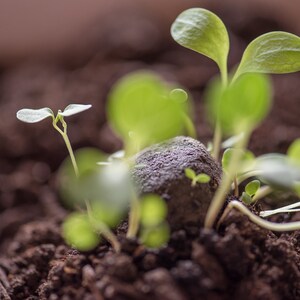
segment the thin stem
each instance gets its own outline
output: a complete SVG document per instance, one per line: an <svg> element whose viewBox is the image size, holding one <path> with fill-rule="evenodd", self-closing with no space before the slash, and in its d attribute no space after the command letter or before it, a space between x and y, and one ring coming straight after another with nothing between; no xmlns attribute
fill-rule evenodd
<svg viewBox="0 0 300 300"><path fill-rule="evenodd" d="M129 217L129 222L127 234L127 238L135 238L137 234L139 228L140 214L140 203L138 198L137 197L135 192L133 190L132 194L131 203L131 207Z"/></svg>
<svg viewBox="0 0 300 300"><path fill-rule="evenodd" d="M196 129L193 123L189 117L185 114L184 117L185 128L188 135L193 138L196 139L197 137Z"/></svg>
<svg viewBox="0 0 300 300"><path fill-rule="evenodd" d="M263 198L273 192L273 189L269 186L265 185L267 186L260 187L258 191L256 193L253 198L253 202L255 202L255 203L259 200Z"/></svg>
<svg viewBox="0 0 300 300"><path fill-rule="evenodd" d="M87 209L87 213L90 221L94 228L101 233L104 237L112 246L117 253L119 253L121 249L121 246L115 235L109 228L106 224L98 220L94 220L96 219L93 217L91 205L87 199L85 199L85 204Z"/></svg>
<svg viewBox="0 0 300 300"><path fill-rule="evenodd" d="M234 188L234 193L235 197L238 197L239 195L239 188L237 180L237 176L235 174L233 182Z"/></svg>
<svg viewBox="0 0 300 300"><path fill-rule="evenodd" d="M261 227L269 230L281 232L299 230L300 228L300 221L281 224L276 223L264 220L254 214L241 203L235 200L234 200L229 203L224 212L218 223L218 226L222 223L232 209L234 208L238 210L245 215L254 223Z"/></svg>
<svg viewBox="0 0 300 300"><path fill-rule="evenodd" d="M107 241L109 241L116 252L120 252L121 247L119 242L118 242L117 238L107 225L104 223L95 219L92 214L92 209L88 200L86 198L85 200L85 204L87 209L87 213L90 221L94 228L102 234ZM56 130L60 133L63 138L69 153L75 174L78 179L79 176L79 170L70 141L67 134L67 125L63 118L62 117L58 117L53 121L53 125ZM62 124L64 130L62 131L56 124L59 120Z"/></svg>
<svg viewBox="0 0 300 300"><path fill-rule="evenodd" d="M219 122L217 122L215 128L213 140L213 151L212 156L217 162L219 158L219 156L220 150L222 138L222 131Z"/></svg>
<svg viewBox="0 0 300 300"><path fill-rule="evenodd" d="M268 210L260 212L260 216L262 217L266 217L279 213L286 211L286 210L291 212L294 210L291 210L300 206L300 202L297 202L283 207L281 207L277 209L272 210Z"/></svg>
<svg viewBox="0 0 300 300"><path fill-rule="evenodd" d="M221 183L214 196L209 207L208 211L206 215L204 227L208 228L212 228L223 205L226 199L226 197L230 190L233 176L236 172L238 165L243 154L243 151L236 151L231 160L229 164L228 171L227 173L224 173ZM246 146L248 142L249 137L249 133L246 131L244 136L236 145L235 149L243 150Z"/></svg>

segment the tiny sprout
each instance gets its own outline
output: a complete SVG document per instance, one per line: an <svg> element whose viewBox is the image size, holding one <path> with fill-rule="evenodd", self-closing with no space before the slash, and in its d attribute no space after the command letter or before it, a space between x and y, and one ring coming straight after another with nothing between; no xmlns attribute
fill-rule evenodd
<svg viewBox="0 0 300 300"><path fill-rule="evenodd" d="M186 177L192 180L192 184L191 184L193 187L196 186L197 183L208 183L210 180L211 179L210 176L204 173L200 173L197 175L194 170L190 169L191 168L187 168L186 167L185 172Z"/></svg>
<svg viewBox="0 0 300 300"><path fill-rule="evenodd" d="M245 190L242 194L241 199L246 205L248 205L252 203L254 197L259 190L260 188L260 181L258 180L253 180L246 185Z"/></svg>
<svg viewBox="0 0 300 300"><path fill-rule="evenodd" d="M78 167L74 155L67 133L67 125L65 121L64 122L64 117L66 117L77 114L90 108L92 105L74 104L70 104L63 111L59 110L56 117L53 112L50 108L32 109L27 109L27 108L19 110L16 115L19 120L28 123L36 123L41 121L48 117L52 117L52 125L62 136L69 152L76 176L80 175L79 174ZM56 124L61 123L63 130Z"/></svg>

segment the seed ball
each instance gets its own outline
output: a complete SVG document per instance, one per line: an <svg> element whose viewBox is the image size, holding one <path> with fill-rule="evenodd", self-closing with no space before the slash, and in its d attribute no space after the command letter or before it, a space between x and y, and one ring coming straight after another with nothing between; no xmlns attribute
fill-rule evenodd
<svg viewBox="0 0 300 300"><path fill-rule="evenodd" d="M132 171L133 180L136 182L138 191L140 195L152 193L160 195L166 202L168 206L168 221L173 230L186 225L192 225L203 226L205 215L215 192L221 180L222 171L220 165L215 161L202 143L190 137L180 136L149 147L140 152L134 157L135 165ZM211 179L208 183L198 183L194 186L191 185L192 181L185 176L185 168L190 168L196 172L196 174L203 173L209 175Z"/></svg>

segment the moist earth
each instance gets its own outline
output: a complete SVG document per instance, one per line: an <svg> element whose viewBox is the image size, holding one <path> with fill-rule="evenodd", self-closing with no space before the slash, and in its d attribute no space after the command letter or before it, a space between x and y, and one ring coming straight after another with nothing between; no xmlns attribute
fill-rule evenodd
<svg viewBox="0 0 300 300"><path fill-rule="evenodd" d="M110 153L123 147L119 139L114 136L105 119L105 99L112 84L124 74L139 69L150 69L157 72L167 80L178 82L190 90L194 100L195 116L198 138L205 144L211 139L212 133L204 114L203 91L208 81L217 71L216 66L210 61L171 42L153 23L156 34L155 42L148 44L149 35L140 35L140 43L149 45L141 51L132 52L130 57L124 56L120 45L115 49L108 43L109 51L102 53L100 48L89 49L89 58L64 64L44 61L36 61L1 70L0 77L0 231L0 299L32 300L37 299L172 299L300 299L300 232L276 234L258 227L236 212L231 213L218 231L205 229L194 224L182 224L181 228L173 228L170 241L165 247L157 250L146 249L136 241L125 239L126 221L116 230L123 249L120 254L114 253L109 244L103 243L94 250L86 253L81 253L67 246L62 239L60 225L68 211L60 201L56 179L56 171L67 154L62 141L46 120L36 126L19 123L14 116L18 109L25 107L35 108L48 106L55 110L66 107L69 103L92 103L93 110L69 119L69 137L75 149L85 146L94 146ZM257 155L268 152L285 152L291 141L299 136L299 74L273 76L275 101L271 114L255 132L251 140L250 147ZM236 29L230 29L233 51L229 61L236 64L248 40L272 28L284 30L279 15L277 20L263 19L248 19ZM279 216L272 220L280 222L300 220L300 214L289 216ZM228 10L224 21L228 25L233 17ZM136 29L141 31L145 29L141 26ZM181 191L178 184L176 190ZM288 201L296 201L293 197Z"/></svg>

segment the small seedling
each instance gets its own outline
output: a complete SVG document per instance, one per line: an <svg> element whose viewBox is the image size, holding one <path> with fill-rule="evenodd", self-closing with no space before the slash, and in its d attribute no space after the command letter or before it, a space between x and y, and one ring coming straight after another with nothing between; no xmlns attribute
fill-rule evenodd
<svg viewBox="0 0 300 300"><path fill-rule="evenodd" d="M215 128L212 151L213 157L217 160L219 156L221 141L224 134L231 136L242 135L241 139L237 141L234 148L240 150L235 152L230 161L221 183L209 208L205 222L206 227L211 228L214 224L230 189L232 181L236 177L243 152L246 148L252 131L264 120L271 106L271 85L267 76L257 73L273 73L280 74L300 71L300 37L286 32L270 32L259 37L250 43L246 49L234 75L229 76L227 70L227 62L229 50L229 37L225 26L218 16L205 9L199 8L192 8L181 13L174 22L171 28L172 38L181 45L208 57L217 63L221 76L221 80L214 81L208 89L207 98L208 113Z"/></svg>
<svg viewBox="0 0 300 300"><path fill-rule="evenodd" d="M189 168L187 168L186 167L185 172L186 177L192 180L192 184L191 182L192 187L196 186L197 183L208 183L210 180L211 179L210 176L204 173L202 173L196 174L195 171Z"/></svg>
<svg viewBox="0 0 300 300"><path fill-rule="evenodd" d="M105 223L95 217L95 214L88 199L84 199L85 204L87 209L87 213L73 213L64 221L63 228L66 241L71 245L73 245L80 250L89 250L96 246L100 241L99 233L101 233L112 245L117 252L120 251L120 245L117 239L113 233ZM63 138L69 153L74 171L77 178L80 176L79 170L70 141L67 134L67 124L64 119L64 117L68 117L86 110L90 108L92 105L70 104L63 111L59 110L56 116L50 108L32 109L22 109L17 112L17 118L22 121L28 123L37 123L51 116L53 127L61 134ZM62 127L62 130L59 126L59 123Z"/></svg>

